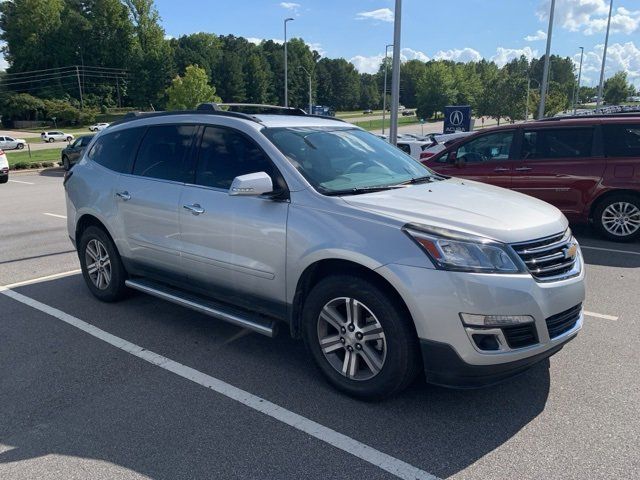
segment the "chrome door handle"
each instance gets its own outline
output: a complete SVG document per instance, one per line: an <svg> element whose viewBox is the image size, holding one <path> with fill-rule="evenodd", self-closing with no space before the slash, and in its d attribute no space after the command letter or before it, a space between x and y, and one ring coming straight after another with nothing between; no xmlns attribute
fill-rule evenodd
<svg viewBox="0 0 640 480"><path fill-rule="evenodd" d="M498 167L494 169L494 172L503 172L511 170L508 168L502 167Z"/></svg>
<svg viewBox="0 0 640 480"><path fill-rule="evenodd" d="M197 204L183 205L183 208L189 211L194 215L199 215L204 213L205 209L200 206L200 205L196 203Z"/></svg>
<svg viewBox="0 0 640 480"><path fill-rule="evenodd" d="M519 167L515 169L515 171L522 172L530 171L533 169L530 167Z"/></svg>
<svg viewBox="0 0 640 480"><path fill-rule="evenodd" d="M118 192L117 191L116 196L122 199L123 201L127 201L131 199L131 196L128 191L124 191L122 192Z"/></svg>

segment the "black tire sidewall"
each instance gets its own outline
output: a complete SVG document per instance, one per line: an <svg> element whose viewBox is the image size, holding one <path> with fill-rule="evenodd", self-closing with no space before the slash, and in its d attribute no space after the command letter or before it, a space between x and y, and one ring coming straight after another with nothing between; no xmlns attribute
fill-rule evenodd
<svg viewBox="0 0 640 480"><path fill-rule="evenodd" d="M21 150L24 149L24 144L20 143L17 145L17 149Z"/></svg>
<svg viewBox="0 0 640 480"><path fill-rule="evenodd" d="M62 159L63 167L66 171L70 170L70 163L68 158L65 154Z"/></svg>
<svg viewBox="0 0 640 480"><path fill-rule="evenodd" d="M350 395L367 400L378 400L394 394L403 388L415 377L417 357L417 338L403 307L399 306L397 301L368 280L355 276L341 275L324 278L314 287L305 301L302 316L302 327L305 344L315 362L327 379L338 389ZM361 302L375 314L385 333L387 352L385 363L381 371L370 380L360 381L348 379L335 370L322 354L317 335L317 322L320 311L327 302L338 297L351 297Z"/></svg>
<svg viewBox="0 0 640 480"><path fill-rule="evenodd" d="M7 175L5 176L0 178L0 184L2 184L7 183L9 179L9 175Z"/></svg>
<svg viewBox="0 0 640 480"><path fill-rule="evenodd" d="M627 194L617 194L611 196L600 202L594 212L594 218L593 216L594 223L601 235L610 240L621 242L629 242L640 238L640 229L633 234L625 237L619 237L608 232L602 224L602 214L607 207L613 203L622 202L632 203L638 208L640 209L640 198L636 196Z"/></svg>
<svg viewBox="0 0 640 480"><path fill-rule="evenodd" d="M118 252L110 237L100 228L93 226L89 226L82 234L79 244L78 252L82 273L86 283L89 289L94 296L102 301L109 302L117 301L123 297L126 291L125 282L127 275ZM94 285L88 273L85 258L85 252L87 245L92 239L97 239L103 244L111 260L111 282L108 288L101 290Z"/></svg>

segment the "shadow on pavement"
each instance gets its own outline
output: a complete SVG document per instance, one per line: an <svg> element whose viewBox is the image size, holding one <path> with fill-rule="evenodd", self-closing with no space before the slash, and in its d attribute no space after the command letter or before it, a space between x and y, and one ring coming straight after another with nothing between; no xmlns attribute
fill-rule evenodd
<svg viewBox="0 0 640 480"><path fill-rule="evenodd" d="M38 173L42 176L49 177L56 177L63 178L65 172L63 168L61 167L53 167L55 168L50 168L42 170Z"/></svg>
<svg viewBox="0 0 640 480"><path fill-rule="evenodd" d="M0 307L8 321L0 322L0 364L12 366L0 372L0 444L16 447L0 454L0 465L53 454L98 459L159 479L190 478L283 478L306 470L305 478L356 478L356 470L341 470L322 456L340 453L314 440L301 445L299 433L241 405L103 343L55 319L0 295ZM293 340L284 332L272 340L256 334L240 335L240 329L139 293L117 304L102 304L89 295L79 275L19 288L19 292L75 316L113 334L234 385L443 478L459 472L509 440L544 410L550 388L549 361L544 361L518 377L497 386L479 390L450 390L426 385L421 378L399 396L380 403L364 403L338 393L324 382L301 343ZM287 471L265 471L264 455L291 466Z"/></svg>

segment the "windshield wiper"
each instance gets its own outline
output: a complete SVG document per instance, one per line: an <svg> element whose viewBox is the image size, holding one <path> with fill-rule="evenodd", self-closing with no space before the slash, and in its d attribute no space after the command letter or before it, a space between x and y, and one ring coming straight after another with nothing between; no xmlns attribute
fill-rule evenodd
<svg viewBox="0 0 640 480"><path fill-rule="evenodd" d="M356 187L348 189L328 191L322 192L326 195L331 196L350 195L354 195L363 194L381 191L399 188L403 188L404 185L398 185L371 186L369 187Z"/></svg>
<svg viewBox="0 0 640 480"><path fill-rule="evenodd" d="M429 175L428 176L424 176L415 178L412 178L406 181L400 183L396 185L399 186L414 184L427 183L428 183L432 182L438 178L433 176Z"/></svg>

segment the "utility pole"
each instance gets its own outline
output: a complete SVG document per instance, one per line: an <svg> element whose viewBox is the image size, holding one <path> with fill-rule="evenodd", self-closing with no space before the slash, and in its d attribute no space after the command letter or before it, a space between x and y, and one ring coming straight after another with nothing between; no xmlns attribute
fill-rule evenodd
<svg viewBox="0 0 640 480"><path fill-rule="evenodd" d="M551 6L550 10L547 37L546 52L545 57L541 90L541 96L538 113L538 119L542 119L544 116L545 106L547 91L547 85L549 73L550 54L551 46L553 22L555 7L555 0L551 0Z"/></svg>
<svg viewBox="0 0 640 480"><path fill-rule="evenodd" d="M83 94L80 79L79 70L77 64L75 67L78 85L79 91L80 100L81 106L81 110L83 107Z"/></svg>
<svg viewBox="0 0 640 480"><path fill-rule="evenodd" d="M303 66L299 66L300 70L301 69L307 74L309 82L309 105L308 114L312 114L312 73L311 73Z"/></svg>
<svg viewBox="0 0 640 480"><path fill-rule="evenodd" d="M610 0L610 6L607 25L603 54L598 93L597 102L596 108L600 107L603 99L604 77L605 71L606 57L610 30L610 26L612 14L613 0Z"/></svg>
<svg viewBox="0 0 640 480"><path fill-rule="evenodd" d="M286 18L284 21L284 106L288 108L288 64L287 43L287 22L295 20L293 18Z"/></svg>
<svg viewBox="0 0 640 480"><path fill-rule="evenodd" d="M383 105L382 128L382 133L384 136L385 130L386 104L387 84L387 78L388 64L387 60L388 56L388 48L393 46L393 44L389 44L385 46L384 74Z"/></svg>
<svg viewBox="0 0 640 480"><path fill-rule="evenodd" d="M392 71L391 104L390 134L389 141L394 147L397 143L398 117L399 98L400 76L400 55L401 33L401 8L402 0L395 0L394 23L394 33Z"/></svg>
<svg viewBox="0 0 640 480"><path fill-rule="evenodd" d="M584 51L584 47L578 47L581 49L581 53L579 71L577 83L576 88L576 92L574 96L574 114L575 116L577 110L576 105L576 104L579 100L579 95L580 95L579 91L581 82L581 74L583 62Z"/></svg>
<svg viewBox="0 0 640 480"><path fill-rule="evenodd" d="M121 108L121 98L119 84L119 78L117 75L116 78L117 93L118 99L118 107Z"/></svg>

